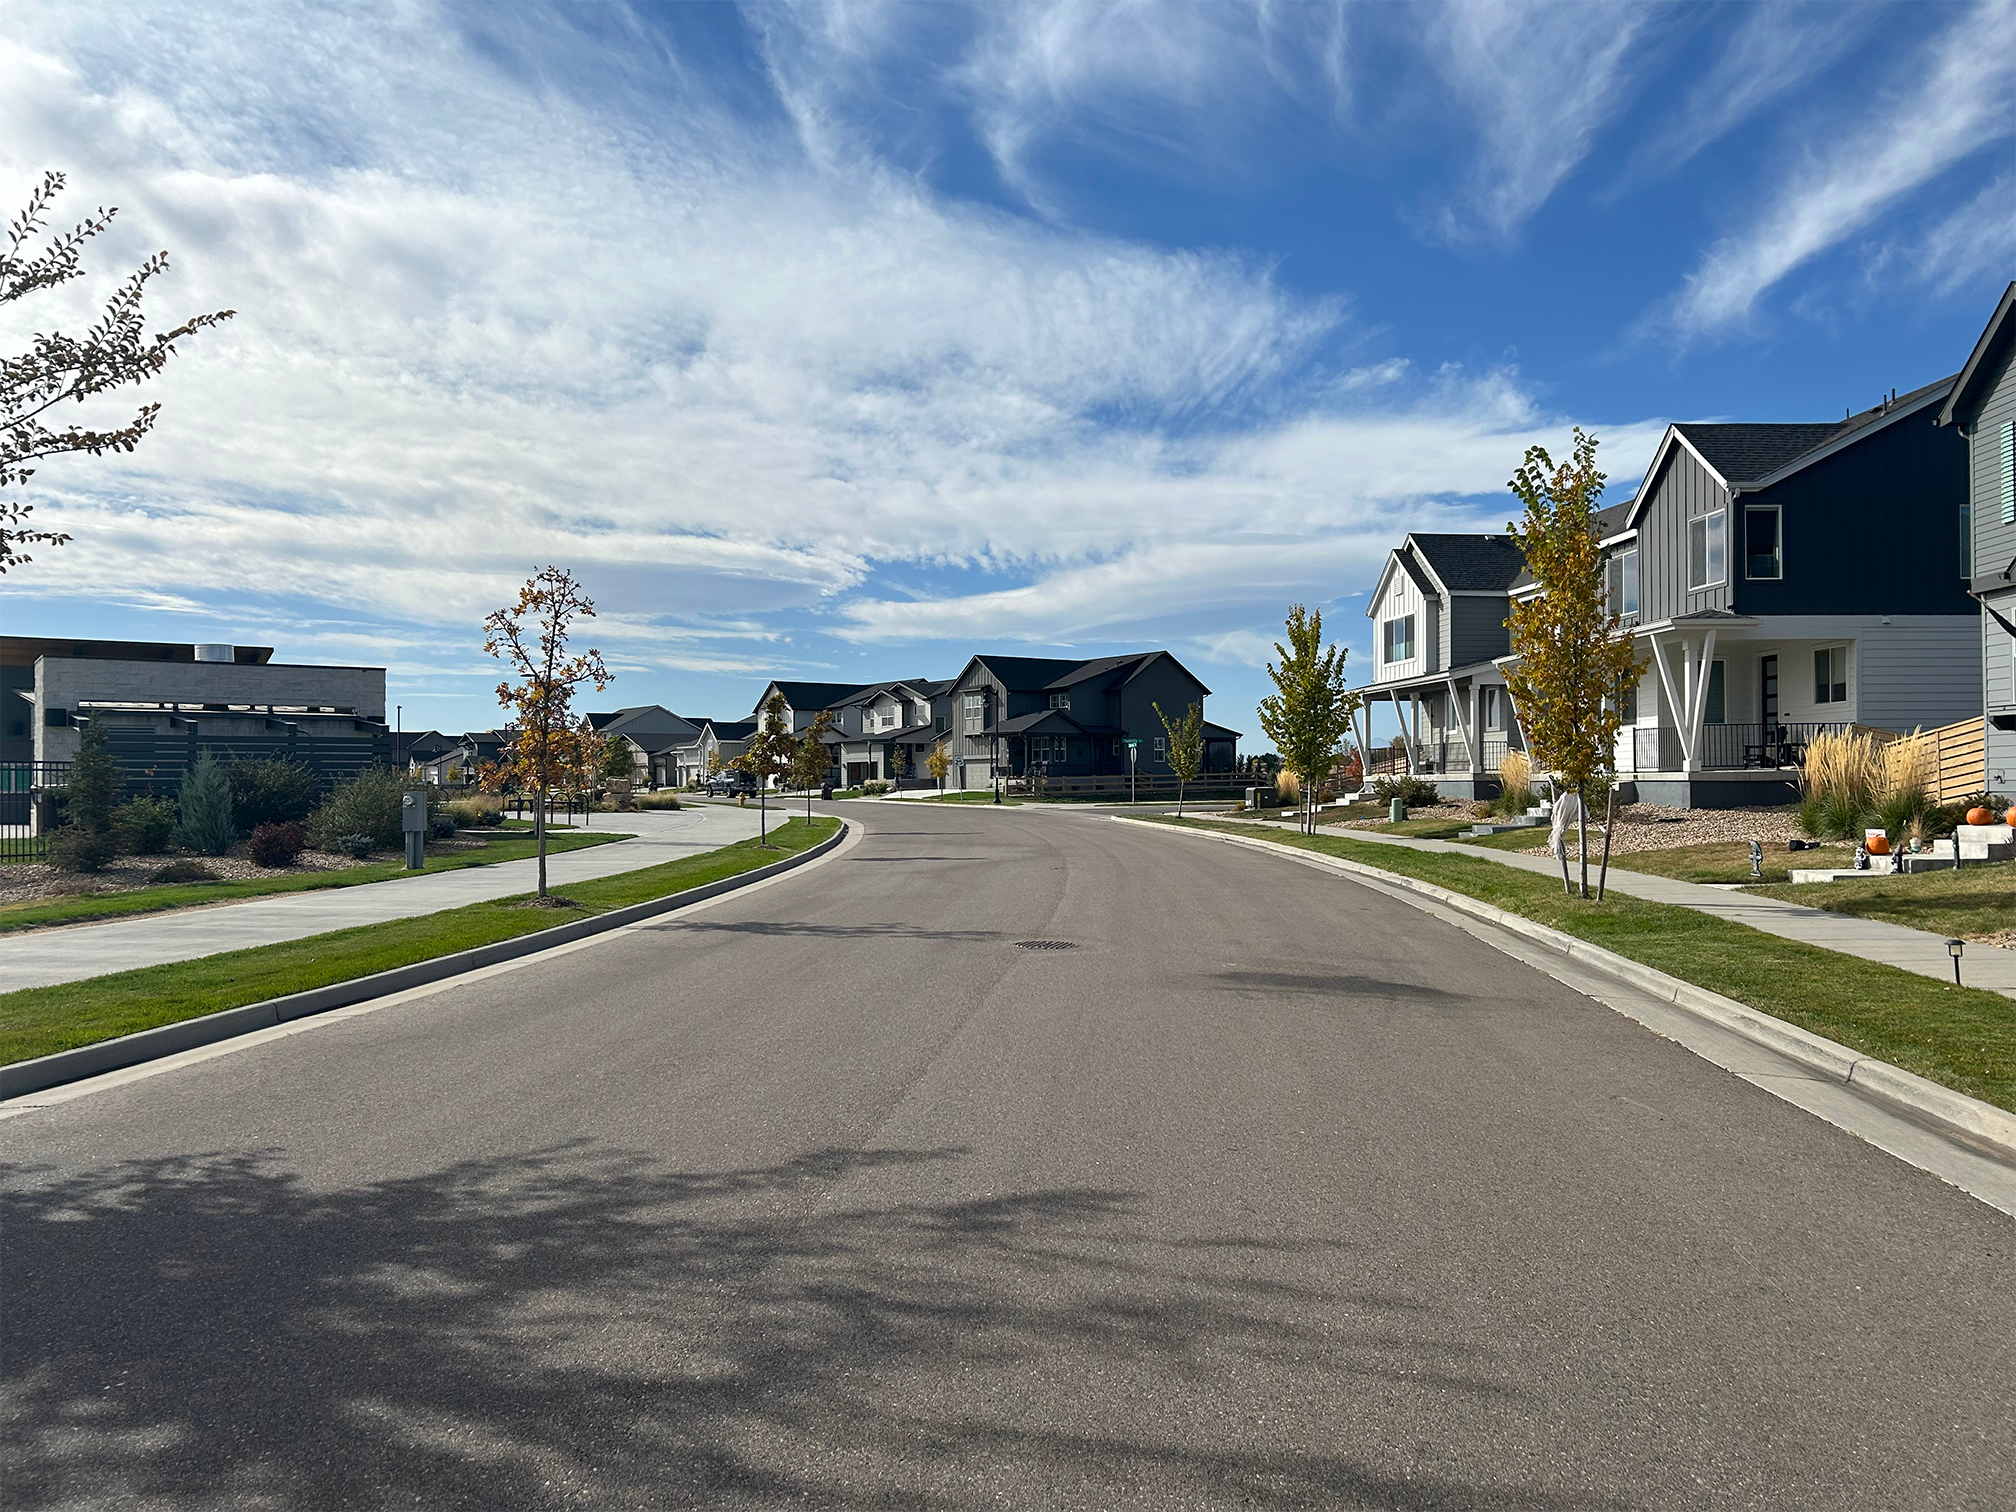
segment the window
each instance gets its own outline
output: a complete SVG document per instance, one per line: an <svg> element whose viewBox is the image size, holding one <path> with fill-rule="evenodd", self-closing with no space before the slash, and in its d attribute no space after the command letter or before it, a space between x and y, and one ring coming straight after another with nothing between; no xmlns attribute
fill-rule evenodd
<svg viewBox="0 0 2016 1512"><path fill-rule="evenodd" d="M1613 553L1606 565L1606 603L1611 612L1623 616L1637 614L1639 607L1639 585L1638 552L1635 546Z"/></svg>
<svg viewBox="0 0 2016 1512"><path fill-rule="evenodd" d="M1726 576L1726 509L1710 513L1688 521L1688 585L1690 590L1699 590L1722 585Z"/></svg>
<svg viewBox="0 0 2016 1512"><path fill-rule="evenodd" d="M1504 720L1506 703L1503 689L1493 686L1488 686L1480 689L1480 715L1482 727L1487 730L1501 731L1506 728Z"/></svg>
<svg viewBox="0 0 2016 1512"><path fill-rule="evenodd" d="M1040 762L1048 762L1051 757L1051 737L1045 736L1032 737L1031 748L1031 756L1033 760Z"/></svg>
<svg viewBox="0 0 2016 1512"><path fill-rule="evenodd" d="M1155 737L1153 744L1155 759L1162 760L1166 758L1166 737Z"/></svg>
<svg viewBox="0 0 2016 1512"><path fill-rule="evenodd" d="M2003 421L1999 431L1999 485L2000 517L2003 523L2016 523L2016 421Z"/></svg>
<svg viewBox="0 0 2016 1512"><path fill-rule="evenodd" d="M1720 725L1726 723L1726 686L1725 663L1718 659L1712 663L1706 694L1704 720L1705 724Z"/></svg>
<svg viewBox="0 0 2016 1512"><path fill-rule="evenodd" d="M950 721L948 716L940 715L933 718L932 722L934 733L942 735L949 731Z"/></svg>
<svg viewBox="0 0 2016 1512"><path fill-rule="evenodd" d="M1815 685L1815 704L1840 703L1847 701L1847 646L1817 649L1814 653Z"/></svg>
<svg viewBox="0 0 2016 1512"><path fill-rule="evenodd" d="M979 730L983 727L984 715L984 694L975 692L964 695L964 714L966 729L970 732Z"/></svg>
<svg viewBox="0 0 2016 1512"><path fill-rule="evenodd" d="M1111 753L1115 758L1120 757L1124 754L1123 737L1112 737L1111 748Z"/></svg>
<svg viewBox="0 0 2016 1512"><path fill-rule="evenodd" d="M1048 704L1049 709L1068 711L1072 705L1068 691L1063 693L1053 693L1049 695Z"/></svg>
<svg viewBox="0 0 2016 1512"><path fill-rule="evenodd" d="M1753 580L1776 580L1782 578L1781 545L1781 510L1776 506L1748 506L1744 511L1746 577Z"/></svg>
<svg viewBox="0 0 2016 1512"><path fill-rule="evenodd" d="M1410 614L1401 618L1386 621L1383 628L1384 638L1384 661L1390 663L1406 661L1415 655L1415 616Z"/></svg>

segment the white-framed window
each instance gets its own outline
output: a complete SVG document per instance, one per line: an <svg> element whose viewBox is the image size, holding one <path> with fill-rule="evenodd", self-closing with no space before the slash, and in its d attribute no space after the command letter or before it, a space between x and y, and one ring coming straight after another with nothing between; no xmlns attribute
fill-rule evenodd
<svg viewBox="0 0 2016 1512"><path fill-rule="evenodd" d="M1782 512L1778 506L1746 506L1743 512L1745 571L1746 578L1753 580L1777 580L1782 578Z"/></svg>
<svg viewBox="0 0 2016 1512"><path fill-rule="evenodd" d="M1610 611L1621 616L1636 614L1639 609L1639 557L1637 548L1633 546L1614 552L1606 563L1606 602Z"/></svg>
<svg viewBox="0 0 2016 1512"><path fill-rule="evenodd" d="M984 715L984 694L977 692L964 694L964 719L968 731L978 731L983 727Z"/></svg>
<svg viewBox="0 0 2016 1512"><path fill-rule="evenodd" d="M1166 759L1167 737L1155 737L1153 743L1153 749L1156 759L1161 760Z"/></svg>
<svg viewBox="0 0 2016 1512"><path fill-rule="evenodd" d="M1505 719L1507 704L1504 689L1494 686L1487 686L1479 689L1481 728L1490 731L1502 731L1506 728Z"/></svg>
<svg viewBox="0 0 2016 1512"><path fill-rule="evenodd" d="M1998 446L2000 518L2003 523L2016 523L2016 420L2004 420L1999 429Z"/></svg>
<svg viewBox="0 0 2016 1512"><path fill-rule="evenodd" d="M1727 510L1719 510L1694 518L1688 521L1688 585L1691 592L1718 586L1726 580L1727 530Z"/></svg>
<svg viewBox="0 0 2016 1512"><path fill-rule="evenodd" d="M1388 663L1402 662L1410 659L1415 655L1415 616L1411 614L1385 621L1383 627L1383 660Z"/></svg>
<svg viewBox="0 0 2016 1512"><path fill-rule="evenodd" d="M1848 696L1848 680L1847 676L1848 648L1844 645L1817 649L1814 653L1815 704L1846 703Z"/></svg>
<svg viewBox="0 0 2016 1512"><path fill-rule="evenodd" d="M1049 694L1048 707L1053 710L1069 711L1071 704L1070 694L1066 692L1058 692Z"/></svg>

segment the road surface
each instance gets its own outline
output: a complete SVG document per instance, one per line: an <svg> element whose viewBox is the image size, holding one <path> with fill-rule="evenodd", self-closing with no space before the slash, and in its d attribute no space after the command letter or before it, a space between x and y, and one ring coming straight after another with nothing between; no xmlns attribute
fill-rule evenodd
<svg viewBox="0 0 2016 1512"><path fill-rule="evenodd" d="M779 882L582 950L1 1122L9 1508L1167 1507L2008 1509L2016 1481L2016 1226L2006 1217L1396 901L1308 867L1074 814L839 804L870 831L860 843Z"/></svg>

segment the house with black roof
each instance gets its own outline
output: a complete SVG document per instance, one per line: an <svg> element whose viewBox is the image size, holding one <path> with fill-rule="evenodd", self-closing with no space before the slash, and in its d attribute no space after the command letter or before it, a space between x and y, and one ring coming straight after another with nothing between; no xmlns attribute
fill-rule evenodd
<svg viewBox="0 0 2016 1512"><path fill-rule="evenodd" d="M1966 442L1938 419L1956 381L1948 377L1834 422L1673 424L1661 438L1635 498L1599 514L1611 602L1639 641L1646 672L1628 700L1615 763L1646 801L1689 807L1725 807L1782 802L1796 795L1798 761L1813 736L1858 725L1899 732L1949 725L1981 713L1981 628L1970 585ZM1538 591L1523 573L1513 595Z"/></svg>
<svg viewBox="0 0 2016 1512"><path fill-rule="evenodd" d="M2016 281L2004 291L1978 341L1939 409L1937 422L1960 438L1966 449L1968 531L1964 569L1972 593L1987 612L1980 616L1982 707L1985 712L1985 784L1992 790L2007 794L2016 782L2016 619Z"/></svg>
<svg viewBox="0 0 2016 1512"><path fill-rule="evenodd" d="M832 752L832 779L852 788L872 779L912 785L928 785L925 762L933 746L948 733L951 723L951 681L919 678L869 685L830 706L835 722L823 740Z"/></svg>
<svg viewBox="0 0 2016 1512"><path fill-rule="evenodd" d="M1086 660L975 655L950 686L951 726L946 738L953 763L952 787L987 788L999 777L1010 778L1125 777L1132 759L1141 775L1170 775L1166 739L1156 705L1176 720L1194 703L1202 708L1211 691L1165 650ZM1236 766L1238 731L1206 723L1205 771L1230 771Z"/></svg>
<svg viewBox="0 0 2016 1512"><path fill-rule="evenodd" d="M730 721L701 718L695 721L696 731L694 738L653 757L652 782L654 786L689 787L726 765L744 752L757 727L756 721Z"/></svg>
<svg viewBox="0 0 2016 1512"><path fill-rule="evenodd" d="M610 712L592 712L584 715L584 724L609 742L621 742L631 756L634 785L655 787L667 784L674 760L673 753L693 742L700 734L699 724L656 704L630 707Z"/></svg>
<svg viewBox="0 0 2016 1512"><path fill-rule="evenodd" d="M1390 553L1365 611L1374 623L1373 673L1361 704L1359 738L1372 776L1403 769L1432 778L1444 796L1477 797L1496 794L1498 762L1520 743L1499 661L1510 649L1506 625L1512 587L1524 571L1524 558L1509 536L1416 532ZM1369 738L1382 705L1398 728L1399 748L1374 751Z"/></svg>

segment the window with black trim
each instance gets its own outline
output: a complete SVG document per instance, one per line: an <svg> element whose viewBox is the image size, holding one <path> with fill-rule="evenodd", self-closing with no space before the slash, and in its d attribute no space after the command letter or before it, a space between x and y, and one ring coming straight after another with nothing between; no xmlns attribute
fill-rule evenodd
<svg viewBox="0 0 2016 1512"><path fill-rule="evenodd" d="M1691 592L1720 586L1726 580L1727 510L1718 510L1711 513L1693 518L1688 523L1688 585Z"/></svg>
<svg viewBox="0 0 2016 1512"><path fill-rule="evenodd" d="M1415 615L1410 615L1386 621L1383 628L1383 660L1389 664L1409 660L1415 655Z"/></svg>
<svg viewBox="0 0 2016 1512"><path fill-rule="evenodd" d="M1635 614L1639 611L1639 555L1636 546L1614 552L1606 563L1606 603L1609 611L1623 617Z"/></svg>
<svg viewBox="0 0 2016 1512"><path fill-rule="evenodd" d="M1815 704L1842 703L1847 701L1847 646L1835 646L1814 651Z"/></svg>
<svg viewBox="0 0 2016 1512"><path fill-rule="evenodd" d="M1068 711L1072 705L1069 692L1050 693L1048 700L1048 707L1053 710Z"/></svg>
<svg viewBox="0 0 2016 1512"><path fill-rule="evenodd" d="M1776 580L1782 578L1782 516L1779 506L1747 506L1744 510L1744 550L1746 566L1746 577L1752 580Z"/></svg>
<svg viewBox="0 0 2016 1512"><path fill-rule="evenodd" d="M1712 725L1726 724L1726 679L1725 662L1718 659L1712 662L1705 702L1704 723Z"/></svg>

